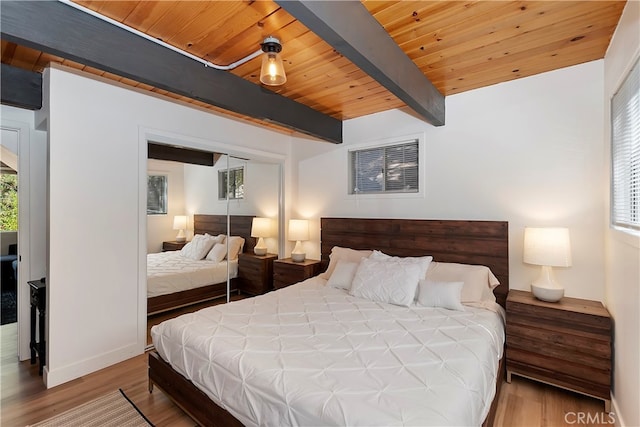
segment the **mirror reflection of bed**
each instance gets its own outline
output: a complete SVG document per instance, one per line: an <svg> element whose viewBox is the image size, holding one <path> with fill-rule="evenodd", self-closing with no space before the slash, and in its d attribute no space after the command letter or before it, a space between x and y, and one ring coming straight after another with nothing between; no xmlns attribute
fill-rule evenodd
<svg viewBox="0 0 640 427"><path fill-rule="evenodd" d="M238 252L252 252L256 241L251 235L252 218L258 216L271 218L273 225L273 235L266 240L270 251L278 251L278 219L280 167L276 164L238 158L216 153L214 166L190 164L183 161L173 161L153 159L148 159L148 174L166 176L167 186L166 214L147 214L147 269L148 311L147 332L155 324L182 314L243 297L236 292L235 279L238 269L238 261L236 252L228 259L226 248L232 249L242 242ZM173 221L176 215L187 215L186 243L176 244L176 236L180 230L174 230ZM199 246L205 234L219 239L206 251L202 259L198 259L202 250ZM225 181L229 176L231 181L228 187ZM231 279L227 288L227 275ZM148 334L147 343L152 343ZM216 251L212 251L217 242Z"/></svg>

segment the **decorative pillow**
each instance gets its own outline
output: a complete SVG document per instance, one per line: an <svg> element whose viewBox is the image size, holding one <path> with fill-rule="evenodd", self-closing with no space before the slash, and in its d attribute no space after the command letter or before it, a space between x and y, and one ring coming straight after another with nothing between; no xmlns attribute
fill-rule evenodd
<svg viewBox="0 0 640 427"><path fill-rule="evenodd" d="M432 262L430 265L426 275L426 279L433 282L452 282L463 281L464 285L461 292L461 302L495 301L495 297L492 291L500 283L487 266L452 263Z"/></svg>
<svg viewBox="0 0 640 427"><path fill-rule="evenodd" d="M241 253L245 242L244 238L237 236L230 236L226 242L229 246L228 257L229 260L234 260L238 258L239 253Z"/></svg>
<svg viewBox="0 0 640 427"><path fill-rule="evenodd" d="M227 245L224 243L216 243L209 252L206 256L206 259L209 260L214 261L218 263L222 261L227 255Z"/></svg>
<svg viewBox="0 0 640 427"><path fill-rule="evenodd" d="M396 260L374 260L366 258L361 260L354 277L350 291L351 295L375 301L405 306L409 306L414 300L418 283L421 277L421 266L416 263L403 263Z"/></svg>
<svg viewBox="0 0 640 427"><path fill-rule="evenodd" d="M461 291L465 282L434 282L426 280L420 280L418 288L418 297L417 304L426 307L439 307L452 310L465 311L464 307L461 303Z"/></svg>
<svg viewBox="0 0 640 427"><path fill-rule="evenodd" d="M414 257L400 257L387 255L380 251L374 250L369 257L369 259L380 260L394 260L403 263L415 263L421 266L421 279L425 278L426 273L433 258L432 256Z"/></svg>
<svg viewBox="0 0 640 427"><path fill-rule="evenodd" d="M202 260L207 254L215 243L213 236L207 236L198 234L193 237L193 239L184 246L181 250L181 255L187 258L195 260Z"/></svg>
<svg viewBox="0 0 640 427"><path fill-rule="evenodd" d="M330 261L328 267L326 271L318 275L320 277L326 280L330 278L337 264L338 260L345 260L351 262L359 262L363 258L370 256L372 252L371 250L357 250L335 246L332 249L330 256Z"/></svg>
<svg viewBox="0 0 640 427"><path fill-rule="evenodd" d="M327 286L335 288L350 290L352 282L359 265L359 262L351 262L344 260L338 260L338 261L332 274L327 283Z"/></svg>

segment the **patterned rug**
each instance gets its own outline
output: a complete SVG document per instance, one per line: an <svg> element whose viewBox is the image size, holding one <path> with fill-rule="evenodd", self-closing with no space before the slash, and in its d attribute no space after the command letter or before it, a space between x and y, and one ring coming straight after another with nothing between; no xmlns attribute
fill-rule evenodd
<svg viewBox="0 0 640 427"><path fill-rule="evenodd" d="M0 309L0 325L3 325L16 322L17 320L17 298L15 292L1 292Z"/></svg>
<svg viewBox="0 0 640 427"><path fill-rule="evenodd" d="M148 427L153 425L129 399L121 389L113 392L81 405L41 422L32 425L32 427L124 427Z"/></svg>

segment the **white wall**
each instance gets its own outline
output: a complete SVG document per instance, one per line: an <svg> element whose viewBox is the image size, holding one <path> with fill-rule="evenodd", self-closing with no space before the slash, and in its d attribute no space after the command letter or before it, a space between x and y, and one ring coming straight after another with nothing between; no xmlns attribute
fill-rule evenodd
<svg viewBox="0 0 640 427"><path fill-rule="evenodd" d="M167 214L157 215L147 215L147 252L150 253L162 252L162 241L174 241L178 231L173 230L173 219L175 215L186 215L184 197L185 186L184 181L184 171L185 165L178 162L165 161L149 159L147 163L148 164L147 173L151 175L166 175L168 180L167 197Z"/></svg>
<svg viewBox="0 0 640 427"><path fill-rule="evenodd" d="M220 144L228 152L256 152L268 147L274 157L282 158L289 149L290 136L263 129L106 82L96 77L54 65L44 74L49 134L49 179L50 193L49 216L49 355L45 382L51 387L142 353L146 342L146 215L145 204L147 165L146 152L147 137L159 142L170 140L189 147L216 150Z"/></svg>
<svg viewBox="0 0 640 427"><path fill-rule="evenodd" d="M435 128L399 109L346 121L344 127L345 143L341 146L298 141L293 146L293 155L297 161L298 190L293 203L299 216L314 218L314 241L306 243L307 257L317 258L319 254L317 217L325 216L500 220L509 221L510 247L510 286L514 289L527 289L539 270L522 262L523 231L525 226L566 226L570 228L573 252L573 267L556 269L556 276L566 289L566 295L598 300L604 299L604 234L602 229L604 181L602 104L603 60L446 97L446 126ZM424 198L370 198L347 196L347 150L354 145L412 134L423 134L426 173Z"/></svg>
<svg viewBox="0 0 640 427"><path fill-rule="evenodd" d="M640 426L640 367L640 335L639 331L640 318L640 234L631 235L610 227L609 203L610 127L610 99L617 90L630 69L640 55L640 2L630 0L626 6L608 50L605 59L605 94L604 101L606 150L603 163L607 171L606 180L606 221L604 225L606 232L606 304L614 319L614 332L615 350L614 354L613 403L619 425Z"/></svg>

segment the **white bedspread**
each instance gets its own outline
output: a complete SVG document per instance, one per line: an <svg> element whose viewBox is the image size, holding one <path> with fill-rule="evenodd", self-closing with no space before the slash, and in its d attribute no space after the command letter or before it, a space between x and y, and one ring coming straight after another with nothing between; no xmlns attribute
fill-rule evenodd
<svg viewBox="0 0 640 427"><path fill-rule="evenodd" d="M487 415L494 396L498 362L502 355L504 332L501 308L496 305L496 311L468 306L464 312L413 306L409 308L372 302L350 296L343 290L326 287L326 281L316 277L292 286L257 297L208 308L161 323L151 329L153 342L161 357L245 425L262 426L312 426L345 425L382 426L405 425L480 425Z"/></svg>
<svg viewBox="0 0 640 427"><path fill-rule="evenodd" d="M147 296L152 297L227 281L227 261L218 262L206 260L194 260L186 258L180 255L180 251L169 251L147 255ZM229 273L231 279L237 276L238 267L237 260L229 262Z"/></svg>

